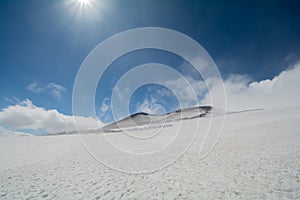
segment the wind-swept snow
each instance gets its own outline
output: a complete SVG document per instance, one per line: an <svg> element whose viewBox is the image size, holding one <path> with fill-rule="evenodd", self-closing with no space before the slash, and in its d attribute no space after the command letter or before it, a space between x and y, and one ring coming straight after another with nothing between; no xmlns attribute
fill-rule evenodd
<svg viewBox="0 0 300 200"><path fill-rule="evenodd" d="M171 199L300 199L300 193L300 131L300 107L289 108L236 113L227 116L222 136L213 150L205 159L200 159L199 148L203 141L203 135L198 136L189 150L173 164L168 167L153 173L145 174L127 174L109 168L96 161L83 147L77 135L63 135L39 137L0 137L0 199L25 199L29 198L36 199L42 198L51 199ZM153 168L157 165L178 153L185 141L189 141L191 134L188 130L192 130L199 119L200 131L205 128L211 117L194 118L189 115L193 119L178 121L169 121L170 126L131 131L135 135L146 135L156 129L162 129L159 135L164 135L156 141L158 146L177 131L179 125L187 131L179 136L180 140L175 140L167 154L159 154L153 159ZM139 169L145 164L145 168L152 167L148 162L131 163L130 158L105 150L106 145L105 140L99 140L104 134L96 133L82 135L82 139L89 144L90 149L94 151L99 150L97 155L107 154L106 161L116 167L129 167ZM125 136L121 131L108 136L116 142L120 142ZM157 146L137 146L131 145L129 150L141 151L150 149ZM207 142L202 149L209 148L213 142ZM212 131L208 139L215 139L213 126ZM215 119L221 119L221 116L214 116Z"/></svg>

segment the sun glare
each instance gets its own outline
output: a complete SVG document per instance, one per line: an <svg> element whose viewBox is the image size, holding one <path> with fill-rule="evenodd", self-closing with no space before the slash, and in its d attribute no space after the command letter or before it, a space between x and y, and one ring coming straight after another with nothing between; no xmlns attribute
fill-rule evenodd
<svg viewBox="0 0 300 200"><path fill-rule="evenodd" d="M69 0L65 3L69 3L66 6L70 7L70 10L75 17L76 15L76 18L96 20L98 21L100 19L99 15L101 10L103 6L103 4L100 5L99 1L93 0Z"/></svg>
<svg viewBox="0 0 300 200"><path fill-rule="evenodd" d="M77 0L80 4L85 5L90 3L90 0Z"/></svg>

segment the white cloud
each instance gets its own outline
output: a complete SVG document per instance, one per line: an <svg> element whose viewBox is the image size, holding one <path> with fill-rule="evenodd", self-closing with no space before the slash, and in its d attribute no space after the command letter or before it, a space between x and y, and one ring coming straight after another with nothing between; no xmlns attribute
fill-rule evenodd
<svg viewBox="0 0 300 200"><path fill-rule="evenodd" d="M35 82L33 82L27 86L26 89L27 89L35 93L39 93L43 91L44 89L41 85Z"/></svg>
<svg viewBox="0 0 300 200"><path fill-rule="evenodd" d="M198 99L195 98L201 98L201 95L205 94L207 90L206 84L202 81L198 81L190 77L182 78L184 77L174 80L170 80L165 82L165 86L171 90L174 94L177 94L178 102L180 98L181 100L181 107L186 108L184 107L189 107L194 106L198 104Z"/></svg>
<svg viewBox="0 0 300 200"><path fill-rule="evenodd" d="M108 98L104 98L104 101L103 99L99 114L100 119L105 123L110 121L111 119L110 114L109 116L109 112L111 108L111 106L106 102L111 102L109 101L110 99Z"/></svg>
<svg viewBox="0 0 300 200"><path fill-rule="evenodd" d="M30 84L25 88L37 94L43 92L45 92L57 99L60 99L63 92L66 92L66 89L62 86L56 83L52 82L44 86L38 83L34 82Z"/></svg>
<svg viewBox="0 0 300 200"><path fill-rule="evenodd" d="M238 110L256 108L264 108L285 107L297 105L300 105L300 94L299 90L300 82L300 62L291 69L282 72L277 76L273 77L272 79L268 79L257 82L251 82L247 76L233 75L224 81L226 91L227 99L227 110ZM215 84L212 88L211 93L218 94L222 88L220 84ZM210 101L208 93L202 102L202 104L208 104ZM217 107L221 104L220 100L216 99L213 106Z"/></svg>
<svg viewBox="0 0 300 200"><path fill-rule="evenodd" d="M144 99L143 103L139 104L138 103L136 108L137 112L142 112L152 114L161 114L165 113L166 110L165 109L159 102L156 98L152 97L149 99ZM162 101L161 99L160 101Z"/></svg>
<svg viewBox="0 0 300 200"><path fill-rule="evenodd" d="M21 102L17 97L13 96L10 98L3 98L4 100L12 104L19 103Z"/></svg>
<svg viewBox="0 0 300 200"><path fill-rule="evenodd" d="M196 80L189 76L186 77L182 77L175 79L170 79L166 81L162 81L160 84L168 89L158 89L154 90L150 87L147 91L151 94L153 92L158 96L152 96L149 98L145 98L142 103L136 106L136 112L142 112L154 114L160 114L165 113L166 109L164 107L167 102L163 102L164 97L169 97L175 95L175 96L180 104L181 108L185 108L194 106L198 105L199 100L203 97L207 91L206 83L203 81ZM117 87L115 89L115 94L118 100L121 101L125 99L131 99L128 97L130 89L129 86L122 90ZM117 120L127 116L126 112L122 113L118 113ZM108 106L103 101L101 111ZM179 109L179 107L175 106L171 109L174 110Z"/></svg>
<svg viewBox="0 0 300 200"><path fill-rule="evenodd" d="M67 90L64 87L58 84L51 82L53 83L49 83L46 87L49 92L49 94L58 99L62 98L61 97L61 93L65 92Z"/></svg>
<svg viewBox="0 0 300 200"><path fill-rule="evenodd" d="M106 102L110 100L107 98L105 98L102 103L101 107L100 111L101 109L101 113L103 113L107 112L110 108L110 107Z"/></svg>
<svg viewBox="0 0 300 200"><path fill-rule="evenodd" d="M54 109L50 110L45 110L44 108L35 106L30 100L27 99L16 105L12 105L5 108L0 112L0 127L13 131L25 129L30 130L44 130L49 133L75 130L74 117L65 115L61 113ZM76 124L78 129L82 130L98 128L103 124L98 120L93 118L83 117L76 116Z"/></svg>

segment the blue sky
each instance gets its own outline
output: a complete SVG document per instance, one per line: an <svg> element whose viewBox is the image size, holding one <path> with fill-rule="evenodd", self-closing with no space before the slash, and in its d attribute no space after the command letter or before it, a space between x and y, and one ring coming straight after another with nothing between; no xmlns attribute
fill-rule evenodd
<svg viewBox="0 0 300 200"><path fill-rule="evenodd" d="M114 34L134 28L151 26L169 28L184 33L197 41L205 48L217 65L224 79L228 79L235 74L247 76L248 83L270 79L299 62L300 52L300 25L299 2L290 0L258 1L244 2L240 1L162 0L132 0L122 1L94 0L97 4L92 8L80 8L79 4L72 0L1 0L0 5L0 92L0 108L4 109L15 104L31 105L22 101L26 99L30 100L33 106L47 110L55 110L64 115L72 116L72 89L76 74L83 60L94 47L102 41ZM108 122L112 120L108 107L112 86L120 76L134 66L149 62L156 62L171 65L177 70L196 80L201 80L192 70L183 69L183 60L170 53L154 50L135 51L120 58L114 62L106 72L106 78L100 81L96 96L96 106L101 121ZM167 101L166 112L176 108L176 99L168 89L158 86L148 85L136 92L133 97L129 107L131 112L141 111L136 107L154 98L163 104ZM161 90L171 93L163 98L156 93ZM101 109L107 113L101 113Z"/></svg>

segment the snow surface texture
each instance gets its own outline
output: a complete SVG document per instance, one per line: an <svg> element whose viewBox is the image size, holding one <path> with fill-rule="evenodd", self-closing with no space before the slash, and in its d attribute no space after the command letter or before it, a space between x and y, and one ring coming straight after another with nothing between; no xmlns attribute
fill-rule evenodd
<svg viewBox="0 0 300 200"><path fill-rule="evenodd" d="M199 159L199 145L203 140L202 136L197 137L190 149L178 160L168 167L154 173L144 174L131 174L119 172L103 165L90 156L80 142L78 135L69 135L34 137L0 137L0 199L25 199L29 198L36 199L136 199L270 199L300 199L300 122L300 107L289 108L236 113L227 116L222 136L213 151L204 159ZM138 169L143 163L127 163L131 160L113 152L105 152L105 145L97 139L105 134L94 133L96 134L85 134L81 137L85 142L90 142L88 146L96 152L97 148L103 153L110 153L109 157L102 157L117 167L127 167L131 164L132 168ZM170 126L155 128L151 130L163 128L162 132L166 137L173 134L178 128L178 124L182 122L182 127L192 127L199 121L201 126L205 124L209 118L196 118L177 122L169 122ZM187 132L179 136L181 141L174 141L173 147L169 149L177 154L182 144L183 139L189 140L191 135ZM172 155L171 151L166 154L158 154L155 159L160 162ZM123 134L119 133L106 133L118 143ZM131 131L136 135L147 135L149 129ZM129 150L144 151L141 147L130 146ZM157 146L149 146L150 149ZM156 166L154 161L152 168ZM165 142L163 137L160 141Z"/></svg>

